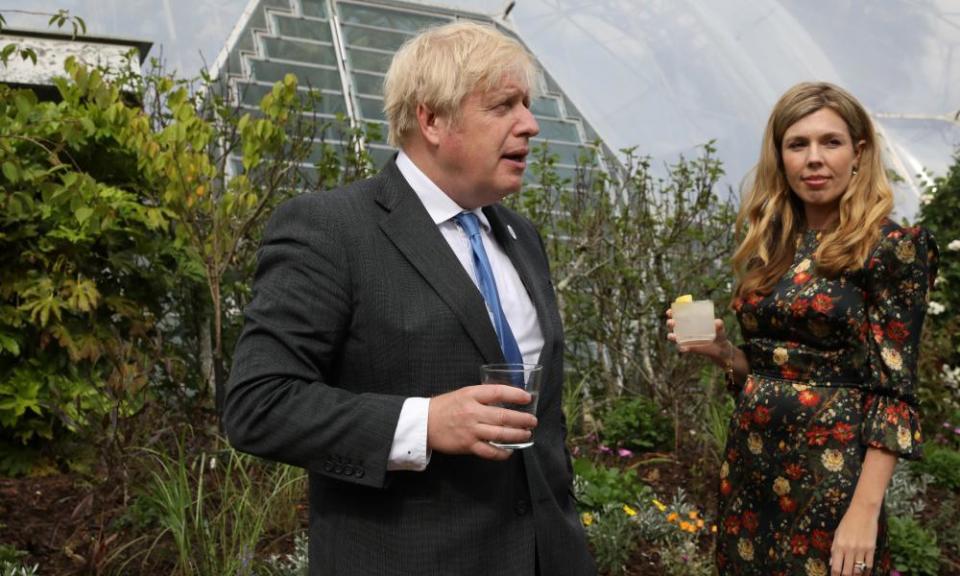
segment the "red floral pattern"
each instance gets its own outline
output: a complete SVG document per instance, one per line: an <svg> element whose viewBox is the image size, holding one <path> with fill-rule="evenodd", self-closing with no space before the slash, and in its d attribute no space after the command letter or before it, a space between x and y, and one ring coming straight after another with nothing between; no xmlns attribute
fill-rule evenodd
<svg viewBox="0 0 960 576"><path fill-rule="evenodd" d="M818 239L809 231L798 240L794 263L770 295L739 298L734 303L741 326L751 373L739 394L721 474L717 564L721 574L827 576L833 533L849 503L868 447L879 447L910 459L919 456L921 440L915 385L918 344L928 290L937 272L937 247L931 236L922 228L903 228L886 221L883 236L863 268L832 279L817 275L813 258ZM882 513L875 560L875 574L886 574L891 567L886 542L886 519Z"/></svg>

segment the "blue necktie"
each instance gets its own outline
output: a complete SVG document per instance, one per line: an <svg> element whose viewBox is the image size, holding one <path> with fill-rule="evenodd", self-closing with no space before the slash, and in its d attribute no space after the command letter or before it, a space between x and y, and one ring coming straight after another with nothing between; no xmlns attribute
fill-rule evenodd
<svg viewBox="0 0 960 576"><path fill-rule="evenodd" d="M475 214L468 212L457 214L455 219L467 234L470 241L478 284L492 316L496 332L506 363L523 363L523 358L501 306L496 284L488 258L484 248L478 219Z"/></svg>

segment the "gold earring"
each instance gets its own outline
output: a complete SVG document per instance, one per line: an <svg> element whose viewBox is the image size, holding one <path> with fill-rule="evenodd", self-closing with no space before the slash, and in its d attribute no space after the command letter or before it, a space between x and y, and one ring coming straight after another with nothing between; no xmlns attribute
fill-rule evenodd
<svg viewBox="0 0 960 576"><path fill-rule="evenodd" d="M858 174L858 168L859 167L855 166L852 169L852 176L857 176Z"/></svg>

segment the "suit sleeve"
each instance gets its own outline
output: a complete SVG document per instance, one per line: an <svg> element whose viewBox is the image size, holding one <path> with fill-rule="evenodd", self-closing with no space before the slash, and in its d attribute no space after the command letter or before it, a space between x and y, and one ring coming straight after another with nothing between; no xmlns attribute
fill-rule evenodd
<svg viewBox="0 0 960 576"><path fill-rule="evenodd" d="M400 396L351 392L339 378L339 364L352 317L350 266L345 245L349 241L336 209L321 195L303 195L281 205L267 225L258 258L251 303L246 307L244 327L236 347L223 414L224 425L231 444L243 452L305 468L312 472L363 485L383 487L387 460L404 397Z"/></svg>

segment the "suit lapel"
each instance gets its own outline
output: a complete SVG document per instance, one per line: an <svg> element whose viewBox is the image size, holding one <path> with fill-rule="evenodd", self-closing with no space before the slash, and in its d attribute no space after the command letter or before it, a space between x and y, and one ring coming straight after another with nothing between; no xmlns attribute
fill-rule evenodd
<svg viewBox="0 0 960 576"><path fill-rule="evenodd" d="M381 174L383 184L378 192L377 201L388 213L379 223L381 229L396 247L454 313L480 351L485 363L496 363L503 362L502 352L488 314L484 300L412 189L408 185L392 161Z"/></svg>

